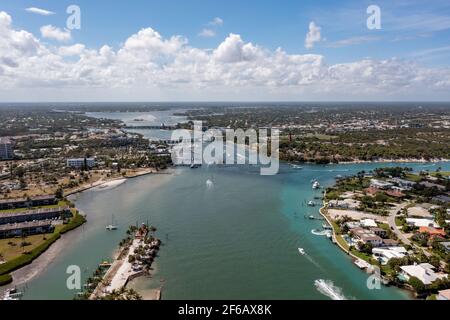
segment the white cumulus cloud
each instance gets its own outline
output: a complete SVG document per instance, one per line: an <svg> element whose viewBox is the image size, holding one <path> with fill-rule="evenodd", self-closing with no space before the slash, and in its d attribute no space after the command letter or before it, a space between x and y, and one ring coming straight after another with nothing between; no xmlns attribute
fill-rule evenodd
<svg viewBox="0 0 450 320"><path fill-rule="evenodd" d="M305 46L308 50L309 49L313 48L315 43L321 41L321 29L320 27L316 25L314 21L311 21L309 24L309 30L307 34L306 35L305 42Z"/></svg>
<svg viewBox="0 0 450 320"><path fill-rule="evenodd" d="M81 44L78 43L71 46L63 46L59 47L58 52L59 55L64 56L69 56L80 55L85 49L85 45Z"/></svg>
<svg viewBox="0 0 450 320"><path fill-rule="evenodd" d="M213 37L217 34L216 33L214 30L205 28L200 31L199 36L204 37Z"/></svg>
<svg viewBox="0 0 450 320"><path fill-rule="evenodd" d="M222 26L224 22L222 18L218 17L215 17L213 20L208 23L209 25L216 26Z"/></svg>
<svg viewBox="0 0 450 320"><path fill-rule="evenodd" d="M63 30L57 27L50 25L46 25L40 28L40 29L42 37L55 40L62 42L69 41L71 38L71 34L70 30Z"/></svg>
<svg viewBox="0 0 450 320"><path fill-rule="evenodd" d="M187 38L177 35L165 37L152 28L144 28L131 35L116 47L106 44L98 48L89 47L82 43L70 45L47 44L28 31L15 29L10 15L0 10L0 99L20 99L24 96L39 100L75 100L79 99L96 100L126 99L149 100L163 99L168 100L213 100L242 99L246 100L271 99L286 100L331 99L359 100L370 99L437 99L450 99L450 67L435 68L423 66L413 61L394 59L364 59L345 63L329 64L323 55L288 53L282 49L270 50L245 40L238 34L229 34L216 48L210 49L197 48L189 44Z"/></svg>

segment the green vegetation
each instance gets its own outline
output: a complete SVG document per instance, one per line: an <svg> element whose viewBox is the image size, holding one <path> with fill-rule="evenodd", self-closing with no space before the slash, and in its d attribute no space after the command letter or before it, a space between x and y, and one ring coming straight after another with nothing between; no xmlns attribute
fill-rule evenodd
<svg viewBox="0 0 450 320"><path fill-rule="evenodd" d="M3 275L15 270L19 269L19 268L31 263L31 262L46 250L47 250L49 246L55 242L60 237L60 233L53 233L49 238L40 245L32 250L28 252L26 252L20 256L1 265L0 266L0 275Z"/></svg>
<svg viewBox="0 0 450 320"><path fill-rule="evenodd" d="M444 119L449 113L448 108L442 105L427 106L425 111L397 104L381 106L373 106L369 104L363 108L346 104L329 106L322 104L313 105L293 104L288 104L282 106L258 105L258 109L243 105L235 106L229 105L223 106L207 107L197 110L190 110L183 113L191 120L200 120L210 127L247 129L251 128L274 127L281 128L280 151L280 158L285 161L300 162L330 163L359 160L366 161L375 161L383 159L415 159L450 158L450 130L444 124ZM433 125L437 120L441 126Z"/></svg>
<svg viewBox="0 0 450 320"><path fill-rule="evenodd" d="M336 240L344 249L349 250L350 248L346 241L343 239L342 235L338 234L336 234Z"/></svg>
<svg viewBox="0 0 450 320"><path fill-rule="evenodd" d="M383 276L389 283L401 286L406 284L399 277L401 266L424 263L429 263L435 268L436 272L450 273L450 255L445 247L441 243L449 239L449 224L446 222L450 217L446 210L450 207L442 203L429 210L437 223L448 233L443 237L432 238L428 233L417 233L418 228L406 224L407 209L418 204L432 201L431 197L439 194L443 195L447 192L442 186L448 189L448 181L442 178L431 179L428 172L423 172L419 175L412 174L410 168L394 167L378 168L370 172L368 177L365 172L359 172L356 176L338 179L335 185L331 188L327 189L326 200L339 199L344 192L353 191L352 199L361 201L358 210L382 215L387 213L395 205L401 203L401 213L395 217L395 225L401 227L402 233L414 233L410 239L415 245L404 245L405 249L411 253L402 258L391 258L385 266L372 256L372 245L368 242L359 241L355 247L348 245L344 238L346 234L353 236L346 223L353 220L347 216L342 216L336 220L331 222L336 233L336 240L345 251L350 253L354 256L380 268ZM395 177L413 181L423 181L427 183L413 185L411 189L403 190L403 197L409 200L400 200L389 195L388 191L374 189L366 190L370 183L370 176L385 181ZM428 285L424 285L419 279L411 277L406 285L415 291L419 298L433 297L440 290L450 288L450 279L439 279ZM391 229L390 223L378 223L378 227L386 231L386 235L379 235L384 239L399 240L397 236ZM392 179L390 183L397 184ZM400 186L404 182L398 182Z"/></svg>
<svg viewBox="0 0 450 320"><path fill-rule="evenodd" d="M69 231L74 229L87 221L85 218L76 212L73 212L74 215L72 219L70 219L69 223L63 226L60 230L56 229L54 233L46 236L45 240L38 246L30 251L25 252L20 256L5 263L0 265L0 276L4 276L7 280L9 273L31 263L35 259L49 248L55 241L59 239L61 235Z"/></svg>
<svg viewBox="0 0 450 320"><path fill-rule="evenodd" d="M11 275L9 274L3 274L5 275L0 275L0 286L3 286L8 284L12 282L13 280Z"/></svg>

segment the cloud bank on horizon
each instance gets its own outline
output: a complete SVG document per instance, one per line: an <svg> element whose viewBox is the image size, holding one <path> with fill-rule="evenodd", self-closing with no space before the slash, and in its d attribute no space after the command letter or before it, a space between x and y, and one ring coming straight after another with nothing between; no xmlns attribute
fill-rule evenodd
<svg viewBox="0 0 450 320"><path fill-rule="evenodd" d="M73 40L70 32L47 24L41 28L41 39L28 31L15 28L12 17L6 12L0 11L0 100L83 100L260 100L264 99L283 100L373 100L450 99L450 71L448 67L440 68L426 67L414 62L395 58L378 60L368 58L345 63L328 64L325 56L317 54L299 54L289 53L280 48L271 50L245 40L238 34L231 33L214 49L204 49L191 46L187 38L177 35L166 38L150 27L144 28L131 35L117 47L106 44L98 48L91 48L82 43L67 43ZM305 47L311 49L322 40L321 29L315 22L311 21L308 32L305 36ZM222 26L223 20L216 17L209 26ZM204 32L203 36L215 36L215 32ZM368 39L354 38L354 42L362 42Z"/></svg>

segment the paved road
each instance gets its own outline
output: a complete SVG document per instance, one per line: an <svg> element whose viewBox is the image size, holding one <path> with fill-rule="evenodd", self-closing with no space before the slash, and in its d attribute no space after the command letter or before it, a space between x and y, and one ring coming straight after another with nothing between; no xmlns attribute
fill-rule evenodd
<svg viewBox="0 0 450 320"><path fill-rule="evenodd" d="M391 210L389 215L387 221L391 229L404 244L413 246L419 250L423 251L424 253L427 257L431 256L431 255L428 251L428 250L421 248L409 240L398 228L395 222L395 219L399 211L408 205L408 203L403 203L398 205L392 209Z"/></svg>
<svg viewBox="0 0 450 320"><path fill-rule="evenodd" d="M389 215L387 221L392 231L397 235L398 239L402 241L404 244L409 245L413 245L413 244L398 228L395 222L395 219L397 215L397 212L404 208L408 204L398 204L400 205L396 205L393 209L392 208Z"/></svg>

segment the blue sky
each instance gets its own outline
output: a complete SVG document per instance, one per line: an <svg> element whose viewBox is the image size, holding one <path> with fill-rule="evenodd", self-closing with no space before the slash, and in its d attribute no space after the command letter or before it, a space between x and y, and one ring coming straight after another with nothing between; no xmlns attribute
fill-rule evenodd
<svg viewBox="0 0 450 320"><path fill-rule="evenodd" d="M151 27L165 36L182 35L188 38L191 45L203 48L214 48L231 32L240 34L243 39L271 49L281 47L289 53L307 53L312 51L304 48L303 41L310 21L315 21L321 28L326 41L317 46L312 52L326 55L330 62L344 62L366 57L381 58L399 57L406 58L434 49L450 46L450 1L333 1L307 1L242 0L214 1L200 0L176 1L172 0L154 1L133 0L129 1L66 1L62 0L30 1L2 1L0 8L14 16L15 25L38 34L43 23L64 27L67 16L65 9L72 4L78 4L82 11L82 30L75 32L74 38L79 42L96 47L106 44L119 46L128 36L145 27ZM381 8L382 22L382 30L368 30L366 26L367 13L366 8L371 4L376 4ZM206 38L198 35L202 29L212 27L207 24L215 17L220 17L224 22L222 26L214 28L216 37ZM450 50L433 55L435 59L428 57L421 57L426 63L450 65ZM356 37L374 38L358 44L330 48L330 43ZM29 13L24 8L37 7L56 12L51 16L42 16ZM422 17L429 17L429 23L420 24ZM440 23L443 17L447 18L445 26Z"/></svg>
<svg viewBox="0 0 450 320"><path fill-rule="evenodd" d="M204 0L124 1L74 1L56 0L26 1L22 0L0 2L0 11L6 12L12 19L11 29L26 30L47 47L68 46L78 43L92 50L98 50L105 44L118 52L130 36L145 28L156 30L165 40L178 34L186 39L186 46L208 51L217 49L231 33L239 35L243 42L252 44L267 51L274 52L280 47L289 55L303 55L312 54L324 57L328 66L370 59L377 61L393 59L419 64L425 68L441 69L450 67L450 1L410 1L406 0L388 1L331 1L327 0L281 1L267 0L263 1L249 0L208 1ZM63 43L51 37L43 37L41 26L48 25L64 30L67 17L66 8L72 4L80 5L82 28L71 32L70 40ZM376 3L381 9L381 30L369 30L366 26L366 7ZM320 30L320 39L310 48L305 48L305 37L312 21ZM56 13L51 15L41 15L24 10L31 7L41 8ZM221 23L212 23L214 18L220 18ZM209 36L201 36L202 31ZM68 60L77 59L69 56Z"/></svg>

